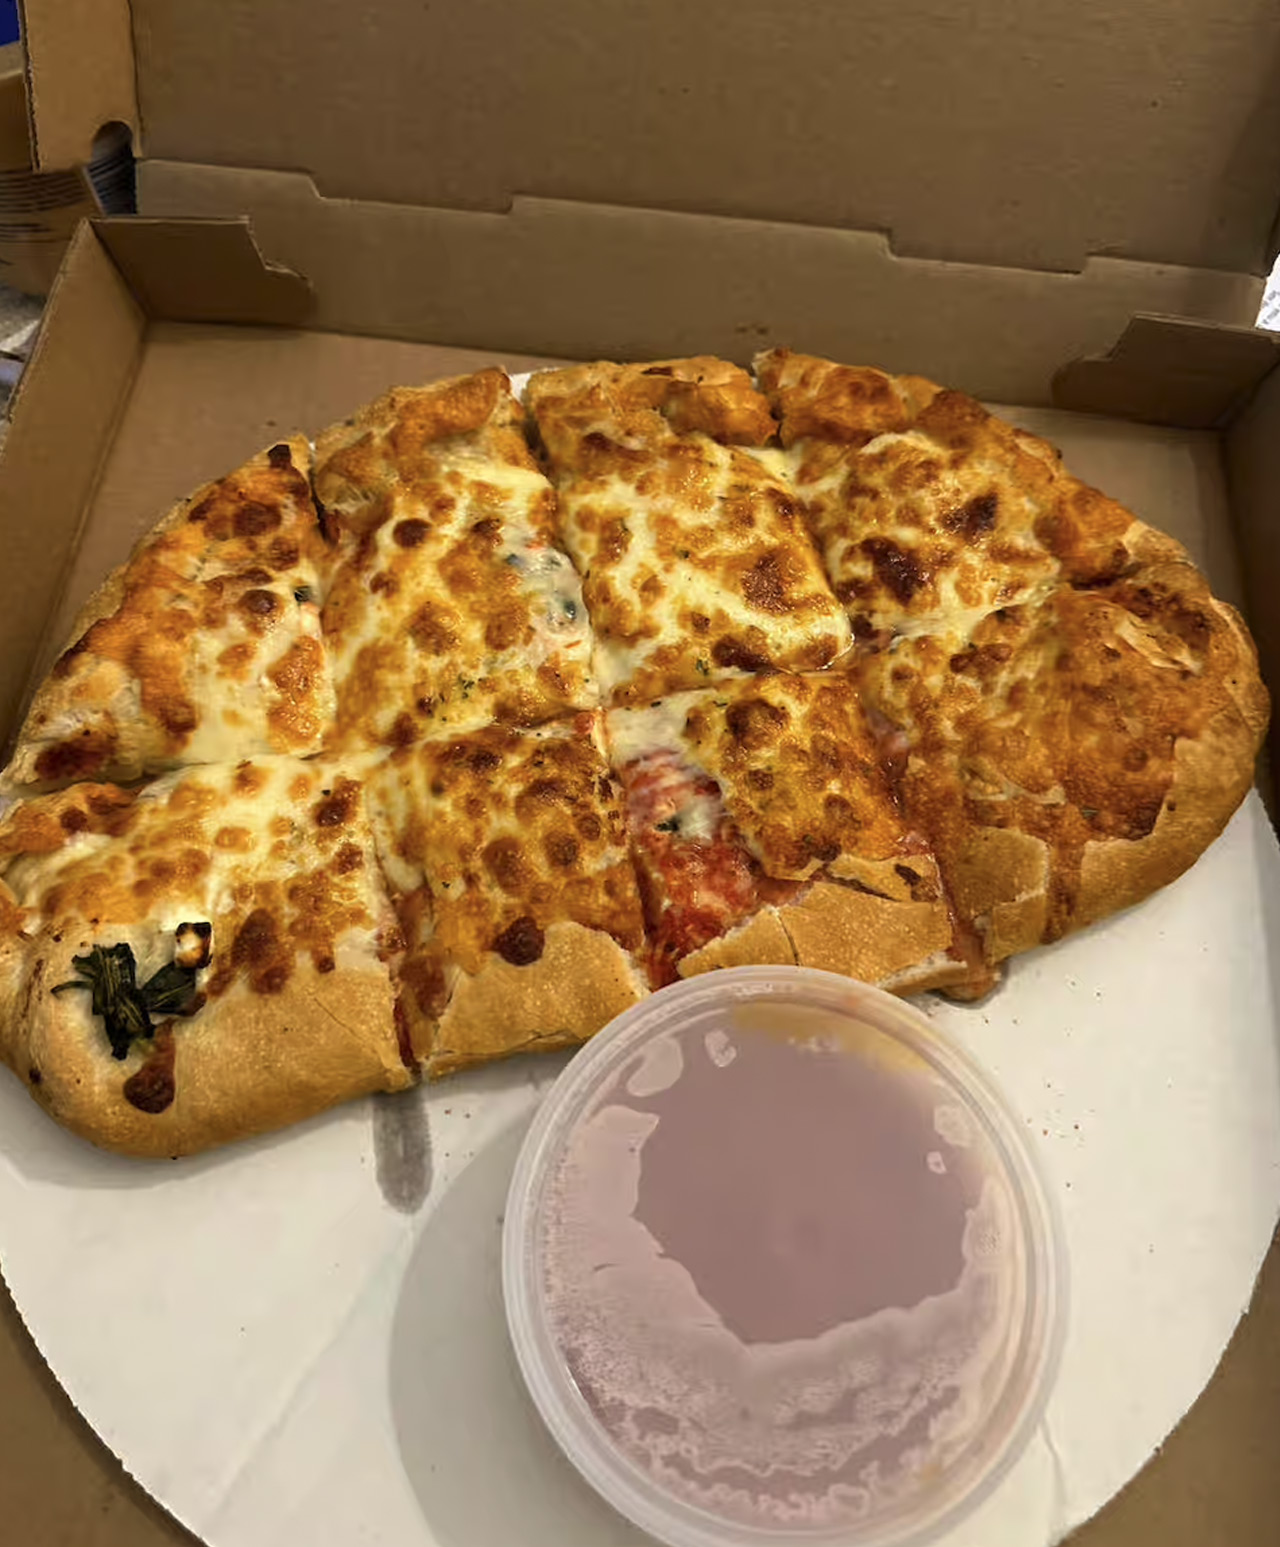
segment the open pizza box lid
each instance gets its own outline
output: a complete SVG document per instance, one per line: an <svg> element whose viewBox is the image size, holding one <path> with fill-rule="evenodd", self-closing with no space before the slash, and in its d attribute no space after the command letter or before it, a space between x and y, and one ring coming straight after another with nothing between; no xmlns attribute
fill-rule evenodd
<svg viewBox="0 0 1280 1547"><path fill-rule="evenodd" d="M0 612L0 720L7 733L63 619L170 499L223 470L287 422L315 430L395 379L419 379L480 362L447 346L521 357L655 356L706 350L744 361L771 342L913 371L1025 407L1079 470L1160 523L1162 509L1226 595L1247 600L1269 680L1280 685L1280 341L1251 327L1269 264L1280 181L1280 33L1273 7L1247 1L954 8L933 1L362 7L334 0L95 0L90 6L25 0L33 145L44 169L82 163L104 124L133 129L143 218L81 231L50 305L44 337L15 409L0 484L11 573ZM126 1463L217 1541L255 1537L321 1488L347 1445L372 1468L385 1464L362 1404L380 1400L386 1373L360 1352L361 1314L398 1296L407 1258L415 1337L445 1371L447 1405L408 1394L424 1478L457 1464L456 1517L439 1527L450 1547L569 1539L537 1534L569 1479L531 1461L515 1419L485 1401L501 1385L500 1346L456 1327L487 1327L494 1282L470 1199L498 1199L522 1091L496 1074L488 1148L463 1101L431 1108L438 1177L425 1232L403 1215L369 1214L361 1117L347 1111L332 1126L344 1147L335 1186L325 1129L199 1165L184 1192L130 1185L108 1161L88 1240L72 1185L56 1167L39 1178L45 1212L30 1222L31 1242L62 1232L110 1280L121 1268L112 1239L136 1246L129 1273L178 1272L165 1232L202 1213L199 1296L215 1297L226 1220L290 1218L294 1236L330 1211L342 1282L326 1278L276 1318L175 1341L166 1368L175 1418L149 1454L101 1415L120 1414L100 1338L78 1337L86 1363L58 1371ZM1128 1340L1213 1296L1228 1328L1249 1291L1275 1183L1258 1180L1271 1153L1275 1048L1249 1067L1175 1069L1209 1134L1194 1160L1246 1178L1215 1215L1161 1197L1162 1225L1183 1244L1232 1221L1234 1273L1190 1247L1152 1310L1148 1264ZM1239 1371L1272 1363L1280 1316L1254 1332L1216 1409L1222 1433L1179 1457L1192 1475L1227 1478L1217 1499L1244 1500L1232 1546L1271 1541L1274 1470L1266 1455L1265 1395ZM1079 1149L1073 1210L1127 1196L1188 1157L1185 1135L1138 1157L1125 1132L1071 1131L1079 1050L1045 1036L1034 1091L1018 1091L1044 1133ZM1114 1023L1063 998L1063 1015L1089 1025L1110 1100L1121 1105L1150 1075L1124 1031L1133 973L1106 966ZM1187 1514L1167 1470L1143 1511L1117 1521L1098 1543L1163 1537L1161 1516ZM404 1540L358 1500L335 1512L330 1540ZM219 1432L243 1482L213 1507L225 1480L183 1462ZM175 1373L238 1370L235 1398L201 1407ZM1254 1004L1271 992L1238 937L1232 1003ZM1100 1433L1131 1426L1146 1394L1116 1391ZM1203 915L1203 930L1229 940L1239 888ZM276 1313L265 1235L253 1275L255 1304ZM1142 988L1179 1015L1190 990L1146 973ZM1045 1543L1077 1458L1057 1458ZM77 1271L70 1257L40 1282L43 1306ZM1263 841L1256 828L1236 828L1228 869ZM496 1483L477 1437L492 1428L503 1472ZM1132 1243L1118 1238L1097 1257L1123 1262ZM1046 405L1113 417L1069 422Z"/></svg>
<svg viewBox="0 0 1280 1547"><path fill-rule="evenodd" d="M742 359L772 340L931 374L1003 401L1044 401L1053 363L1106 350L1137 310L1249 326L1256 316L1280 197L1280 27L1273 8L1252 0L965 6L922 0L821 1L798 8L771 0L724 0L660 9L574 0L549 12L511 0L476 6L398 6L377 14L344 1L108 0L76 7L25 0L34 147L44 169L83 161L104 123L129 124L140 156L139 209L145 215L249 215L265 256L304 272L315 287L315 325L461 344L577 356L716 351Z"/></svg>

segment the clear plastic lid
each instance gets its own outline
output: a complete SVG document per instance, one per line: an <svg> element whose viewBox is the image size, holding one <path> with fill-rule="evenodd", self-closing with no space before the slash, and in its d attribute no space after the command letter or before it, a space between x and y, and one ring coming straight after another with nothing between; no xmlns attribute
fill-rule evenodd
<svg viewBox="0 0 1280 1547"><path fill-rule="evenodd" d="M504 1287L513 1347L536 1406L568 1458L607 1501L645 1531L675 1547L742 1547L743 1543L894 1544L929 1541L986 1495L1016 1457L1041 1415L1062 1339L1065 1276L1059 1229L1023 1133L988 1078L918 1012L881 991L808 968L750 967L709 974L666 989L620 1016L572 1061L538 1112L515 1170L504 1227Z"/></svg>

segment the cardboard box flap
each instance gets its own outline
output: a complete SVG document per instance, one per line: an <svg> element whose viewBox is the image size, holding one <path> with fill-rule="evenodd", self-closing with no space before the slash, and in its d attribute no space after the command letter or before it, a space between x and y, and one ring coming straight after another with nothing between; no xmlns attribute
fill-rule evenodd
<svg viewBox="0 0 1280 1547"><path fill-rule="evenodd" d="M146 324L142 310L86 222L74 238L47 307L44 326L29 367L9 408L10 428L0 447L0 529L5 533L5 571L22 582L9 585L0 618L0 725L12 725L49 621L54 616L80 534L82 521L136 370Z"/></svg>
<svg viewBox="0 0 1280 1547"><path fill-rule="evenodd" d="M937 0L809 0L700 0L695 6L566 0L552 7L497 0L477 4L364 8L342 0L132 0L138 108L124 42L127 0L25 0L38 152L45 166L82 157L104 118L137 119L144 155L182 162L310 171L325 196L501 211L518 195L741 216L888 233L896 253L1074 272L1098 254L1263 274L1280 185L1280 11L1268 0L1134 0L1041 0L1037 5L950 5Z"/></svg>
<svg viewBox="0 0 1280 1547"><path fill-rule="evenodd" d="M1277 578L1280 574L1280 524L1275 515L1280 506L1280 371L1272 371L1224 436L1224 462L1236 543L1239 550L1250 629L1256 641L1264 675L1273 694L1273 716L1269 744L1269 768L1272 817L1276 820L1275 782L1280 764L1280 609L1276 602Z"/></svg>
<svg viewBox="0 0 1280 1547"><path fill-rule="evenodd" d="M108 124L124 123L137 135L138 123L129 0L19 0L23 42L27 57L29 110L34 164L43 171L64 170L89 161L97 133Z"/></svg>
<svg viewBox="0 0 1280 1547"><path fill-rule="evenodd" d="M305 320L313 310L314 298L310 282L289 268L264 261L245 218L171 221L126 217L93 222L106 248L148 314L178 321L296 326Z"/></svg>
<svg viewBox="0 0 1280 1547"><path fill-rule="evenodd" d="M709 351L746 363L756 351L775 343L927 375L1000 402L1045 403L1051 376L1066 360L1106 350L1138 310L1232 322L1256 317L1262 286L1250 276L1093 258L1079 276L897 257L878 234L520 197L504 215L321 198L307 176L152 161L139 168L144 205L155 216L248 214L263 253L307 275L317 290L312 326L336 331L545 355L640 358Z"/></svg>
<svg viewBox="0 0 1280 1547"><path fill-rule="evenodd" d="M1070 362L1054 376L1053 399L1059 407L1193 429L1225 426L1280 361L1280 336L1249 328L1144 315L1134 317L1116 344L1107 353Z"/></svg>

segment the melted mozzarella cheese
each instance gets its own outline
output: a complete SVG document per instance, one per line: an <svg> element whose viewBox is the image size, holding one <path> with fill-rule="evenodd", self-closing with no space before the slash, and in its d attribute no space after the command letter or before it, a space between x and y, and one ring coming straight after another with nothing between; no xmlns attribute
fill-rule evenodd
<svg viewBox="0 0 1280 1547"><path fill-rule="evenodd" d="M848 620L834 596L802 522L789 484L787 455L775 448L726 446L697 431L676 436L664 424L643 433L605 415L592 425L573 424L573 446L597 437L616 449L616 466L582 472L569 461L555 465L563 538L581 575L596 633L595 668L606 698L620 694L632 699L743 674L766 664L789 669L821 666L845 651L851 643Z"/></svg>
<svg viewBox="0 0 1280 1547"><path fill-rule="evenodd" d="M354 543L332 590L326 621L338 684L340 741L350 745L406 740L400 728L408 716L412 739L463 733L495 719L536 720L565 710L591 707L599 700L591 666L591 633L579 579L568 557L553 545L546 514L551 489L538 470L509 465L461 440L439 448L427 484L394 484L390 510L361 548ZM477 527L495 528L491 538L477 539ZM405 546L406 523L412 523L415 541Z"/></svg>
<svg viewBox="0 0 1280 1547"><path fill-rule="evenodd" d="M204 922L213 925L211 969L233 962L235 934L255 907L267 910L274 930L302 952L316 929L330 930L364 956L376 952L376 932L389 922L388 906L374 861L361 788L370 760L304 760L270 756L230 765L186 769L160 777L142 789L117 834L89 829L73 833L53 852L19 853L0 864L0 873L21 906L48 914L49 925L84 929L110 944L114 931L130 928L140 978L172 959L175 933L181 924ZM65 797L36 797L31 806ZM15 810L7 819L16 826L23 814Z"/></svg>

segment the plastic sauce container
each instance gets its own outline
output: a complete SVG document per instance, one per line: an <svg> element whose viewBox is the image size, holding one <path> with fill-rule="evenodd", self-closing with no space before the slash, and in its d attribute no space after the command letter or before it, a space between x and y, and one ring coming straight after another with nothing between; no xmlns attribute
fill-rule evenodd
<svg viewBox="0 0 1280 1547"><path fill-rule="evenodd" d="M881 991L806 968L750 967L707 974L665 990L620 1016L571 1062L538 1113L517 1163L504 1225L504 1289L513 1347L536 1406L568 1458L603 1497L639 1527L675 1547L736 1547L799 1542L880 1546L933 1539L995 1487L1040 1419L1061 1343L1065 1273L1058 1223L1021 1130L988 1078L919 1013Z"/></svg>

